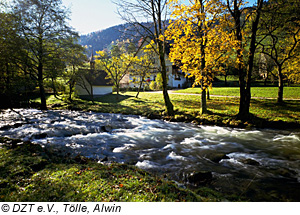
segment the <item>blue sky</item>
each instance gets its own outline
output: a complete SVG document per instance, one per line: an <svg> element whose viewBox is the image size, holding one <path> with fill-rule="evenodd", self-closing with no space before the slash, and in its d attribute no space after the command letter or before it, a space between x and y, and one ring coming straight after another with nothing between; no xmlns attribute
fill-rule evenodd
<svg viewBox="0 0 300 215"><path fill-rule="evenodd" d="M85 34L105 29L112 26L124 23L120 18L117 13L117 7L109 0L62 0L66 7L70 8L71 12L71 17L70 25L74 27L76 31L77 31L81 34ZM247 0L252 4L257 0Z"/></svg>
<svg viewBox="0 0 300 215"><path fill-rule="evenodd" d="M71 11L71 17L70 25L74 27L80 34L85 34L100 30L105 29L112 26L123 23L123 22L119 17L117 13L117 7L109 0L63 0L63 4L68 7Z"/></svg>

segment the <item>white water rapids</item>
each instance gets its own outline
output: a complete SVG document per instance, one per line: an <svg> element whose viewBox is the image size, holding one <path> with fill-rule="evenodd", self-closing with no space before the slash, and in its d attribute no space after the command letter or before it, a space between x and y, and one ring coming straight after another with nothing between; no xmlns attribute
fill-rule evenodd
<svg viewBox="0 0 300 215"><path fill-rule="evenodd" d="M295 131L271 130L250 130L226 128L214 126L199 126L181 123L171 123L160 120L151 120L137 116L126 116L118 114L106 114L89 112L67 111L41 111L33 109L15 109L15 111L7 110L0 112L0 135L34 142L46 146L57 147L65 152L81 155L100 160L106 158L110 161L129 163L141 168L160 173L169 173L177 177L181 174L196 171L211 171L215 177L222 178L230 184L234 184L233 179L238 185L244 178L246 184L252 179L276 178L280 179L284 178L293 179L298 187L300 180L300 132ZM226 158L215 161L214 159L217 154L226 155Z"/></svg>

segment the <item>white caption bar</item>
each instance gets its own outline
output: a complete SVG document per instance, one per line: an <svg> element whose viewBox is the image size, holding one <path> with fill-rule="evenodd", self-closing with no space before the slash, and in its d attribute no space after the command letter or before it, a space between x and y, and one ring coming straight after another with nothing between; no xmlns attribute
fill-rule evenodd
<svg viewBox="0 0 300 215"><path fill-rule="evenodd" d="M24 215L29 214L53 215L68 214L76 214L80 215L91 214L107 214L134 215L149 214L158 215L162 214L183 215L187 214L214 215L239 215L243 214L244 215L263 214L263 213L275 215L290 214L299 213L300 203L115 203L89 203L91 202L83 203L47 203L43 202L27 203L9 202L11 203L0 203L0 214L5 214L9 215L14 214L20 214Z"/></svg>

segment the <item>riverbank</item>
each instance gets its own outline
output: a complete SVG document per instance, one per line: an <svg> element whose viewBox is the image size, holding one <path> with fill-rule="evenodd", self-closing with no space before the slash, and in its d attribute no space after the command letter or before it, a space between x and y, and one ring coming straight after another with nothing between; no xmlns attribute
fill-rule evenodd
<svg viewBox="0 0 300 215"><path fill-rule="evenodd" d="M200 95L174 94L170 94L170 98L174 105L175 113L175 117L170 117L165 114L164 107L164 103L162 94L145 92L140 93L139 98L135 98L136 92L127 92L119 95L113 94L103 96L95 99L94 103L88 100L81 99L77 99L71 104L60 102L52 96L48 99L49 109L64 109L90 111L108 113L119 113L129 115L141 115L151 119L162 119L174 122L181 122L194 123L200 125L214 125L226 127L241 128L251 128L300 129L300 101L296 100L292 100L286 101L282 104L278 104L275 99L252 99L250 111L253 116L247 121L241 121L236 118L239 107L239 99L227 97L212 97L208 102L208 106L209 114L199 115L200 103Z"/></svg>
<svg viewBox="0 0 300 215"><path fill-rule="evenodd" d="M153 175L136 167L130 165L114 163L98 163L94 160L79 156L74 157L61 154L54 148L43 148L39 145L28 142L0 137L0 201L29 202L74 202L95 201L99 202L114 201L144 202L179 201L181 202L186 201L215 201L234 200L210 189L204 188L193 191L181 188L173 182Z"/></svg>

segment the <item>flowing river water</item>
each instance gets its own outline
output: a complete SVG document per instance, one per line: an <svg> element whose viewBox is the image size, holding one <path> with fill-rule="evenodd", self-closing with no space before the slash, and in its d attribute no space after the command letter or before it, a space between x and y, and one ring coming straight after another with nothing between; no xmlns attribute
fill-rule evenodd
<svg viewBox="0 0 300 215"><path fill-rule="evenodd" d="M0 135L34 142L46 147L53 147L66 153L77 154L99 160L106 160L131 164L160 175L167 175L176 181L186 181L188 174L208 172L212 175L212 179L207 185L219 191L259 201L272 200L300 201L300 131L274 130L254 130L236 129L213 126L199 126L183 123L172 123L159 120L151 120L137 116L128 116L117 114L107 114L90 112L68 111L43 111L32 109L17 109L0 111Z"/></svg>

